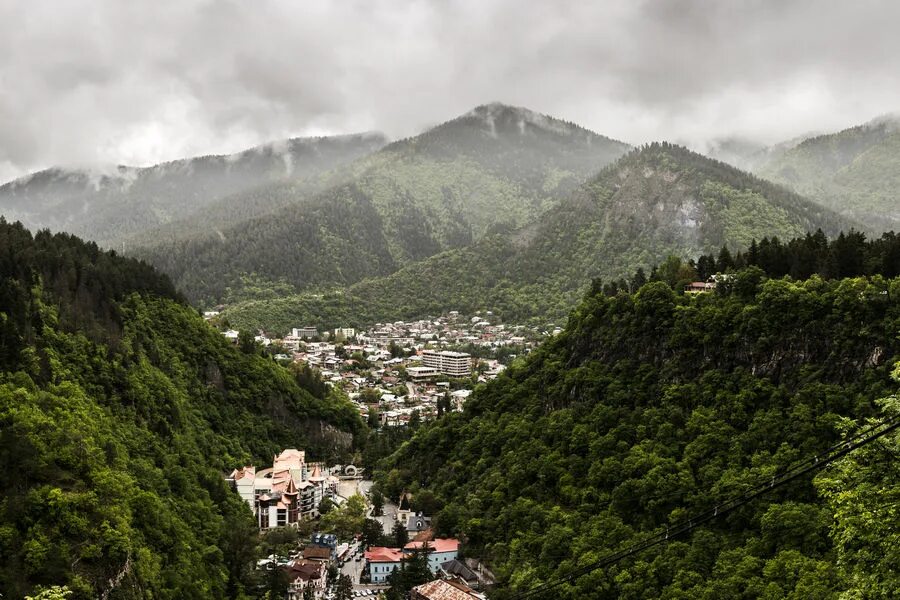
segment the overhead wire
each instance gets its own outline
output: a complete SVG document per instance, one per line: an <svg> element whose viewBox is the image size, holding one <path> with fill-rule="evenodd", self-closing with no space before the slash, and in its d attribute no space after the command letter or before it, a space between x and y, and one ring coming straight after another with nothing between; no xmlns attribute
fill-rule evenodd
<svg viewBox="0 0 900 600"><path fill-rule="evenodd" d="M886 420L864 428L851 437L844 439L825 450L810 456L803 460L792 464L735 497L718 503L710 509L668 526L663 530L623 549L608 555L599 560L579 568L558 578L513 595L510 600L522 600L538 596L599 569L610 566L626 558L658 545L666 543L672 538L685 534L706 523L729 513L763 495L811 472L823 468L853 451L878 439L900 427L900 414Z"/></svg>

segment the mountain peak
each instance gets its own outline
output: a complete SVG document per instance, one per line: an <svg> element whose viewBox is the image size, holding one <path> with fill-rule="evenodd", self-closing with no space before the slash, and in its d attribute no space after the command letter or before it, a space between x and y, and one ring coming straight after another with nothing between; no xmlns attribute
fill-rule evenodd
<svg viewBox="0 0 900 600"><path fill-rule="evenodd" d="M599 137L596 133L574 124L522 107L497 102L480 105L449 123L466 122L476 122L494 138L505 133L523 136L529 133L547 132L559 135L568 136L575 134L586 134Z"/></svg>

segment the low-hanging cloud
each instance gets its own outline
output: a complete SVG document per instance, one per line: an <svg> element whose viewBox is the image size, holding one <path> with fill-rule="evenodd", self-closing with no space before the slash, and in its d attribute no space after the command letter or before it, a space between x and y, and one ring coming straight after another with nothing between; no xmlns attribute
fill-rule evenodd
<svg viewBox="0 0 900 600"><path fill-rule="evenodd" d="M839 129L900 108L900 36L896 35L900 5L889 1L823 2L817 0L718 2L687 0L546 3L517 0L403 1L199 1L118 2L114 0L0 0L0 180L47 166L102 163L147 164L188 155L231 152L266 141L290 136L380 129L393 136L408 135L490 101L510 102L579 123L601 133L634 143L666 138L695 144L732 133L771 142L807 132Z"/></svg>

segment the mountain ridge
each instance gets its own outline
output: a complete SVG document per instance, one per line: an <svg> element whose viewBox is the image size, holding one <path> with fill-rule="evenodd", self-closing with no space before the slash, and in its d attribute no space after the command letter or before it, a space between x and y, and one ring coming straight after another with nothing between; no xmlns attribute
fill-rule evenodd
<svg viewBox="0 0 900 600"><path fill-rule="evenodd" d="M30 227L63 230L90 238L104 245L114 245L125 237L155 226L190 215L219 198L272 181L298 179L318 174L383 146L388 141L382 134L366 133L331 137L294 138L263 144L232 154L198 156L174 160L147 167L53 167L19 178L0 186L0 212L10 220L20 220Z"/></svg>
<svg viewBox="0 0 900 600"><path fill-rule="evenodd" d="M247 273L273 280L283 279L299 289L351 284L368 277L384 275L447 249L469 245L497 227L521 227L564 198L598 167L616 159L630 147L580 127L524 110L497 104L482 106L416 136L397 141L347 166L341 183L305 201L284 203L278 210L236 224L216 235L164 240L132 251L169 272L192 299L215 303ZM356 231L348 230L347 223L354 223Z"/></svg>
<svg viewBox="0 0 900 600"><path fill-rule="evenodd" d="M515 321L536 318L563 320L584 292L584 282L596 278L611 280L632 276L639 267L648 271L672 254L685 259L702 254L717 253L724 244L734 251L747 248L753 239L776 236L786 240L820 228L830 235L854 228L854 223L782 187L676 145L658 143L635 149L584 183L576 192L527 227L499 232L464 248L452 249L407 266L387 276L358 282L344 293L320 298L305 296L239 304L225 313L240 326L276 325L281 330L290 316L315 323L343 312L376 321L436 314L449 307L459 311L492 310Z"/></svg>

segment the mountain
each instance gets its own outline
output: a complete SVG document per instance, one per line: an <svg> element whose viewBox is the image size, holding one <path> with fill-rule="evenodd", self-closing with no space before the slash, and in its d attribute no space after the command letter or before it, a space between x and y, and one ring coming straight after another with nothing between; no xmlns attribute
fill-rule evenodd
<svg viewBox="0 0 900 600"><path fill-rule="evenodd" d="M470 246L448 251L408 266L388 276L359 282L344 293L314 297L304 296L238 304L225 312L234 324L264 326L283 331L289 320L327 324L337 317L380 320L436 314L448 309L470 312L487 309L516 321L534 317L562 320L585 290L585 282L597 277L607 280L629 277L639 268L648 270L671 255L687 258L717 251L726 245L733 250L747 249L752 240L775 236L786 240L820 228L829 236L852 229L853 223L781 187L678 146L655 143L633 151L605 169L532 224L491 235Z"/></svg>
<svg viewBox="0 0 900 600"><path fill-rule="evenodd" d="M900 181L900 117L888 116L836 133L812 137L765 162L756 169L756 174L790 187L800 193L838 212L860 221L875 231L894 230L900 229L900 196L897 192Z"/></svg>
<svg viewBox="0 0 900 600"><path fill-rule="evenodd" d="M234 345L206 323L175 291L169 279L143 263L114 255L66 234L36 233L0 220L0 480L0 594L5 598L23 598L38 586L68 585L73 599L114 598L237 598L256 591L246 579L255 565L258 534L250 509L225 483L223 475L237 465L262 464L285 447L305 448L311 459L344 462L354 449L354 435L364 427L351 404L332 395L311 396L294 374L248 343Z"/></svg>
<svg viewBox="0 0 900 600"><path fill-rule="evenodd" d="M695 296L679 294L662 282L649 283L633 294L589 294L574 312L564 331L490 383L477 388L460 413L451 413L423 427L389 459L375 481L390 498L409 490L413 501L439 507L433 522L438 536L455 535L464 540L466 557L482 559L500 581L492 596L511 599L547 581L559 586L527 597L619 599L660 598L841 598L890 597L897 588L895 504L899 488L892 459L900 449L896 431L812 476L799 476L784 486L769 487L789 466L817 464L824 450L882 420L896 424L898 377L900 280L881 277L830 280L767 279L759 268L736 272L731 287ZM592 570L590 566L655 535L663 542ZM762 494L726 513L726 501L757 490ZM678 536L680 523L692 529Z"/></svg>
<svg viewBox="0 0 900 600"><path fill-rule="evenodd" d="M724 137L715 139L708 143L701 153L707 156L749 172L754 172L764 164L771 162L779 158L786 152L812 136L811 134L803 135L772 145L767 145L748 138L737 136Z"/></svg>
<svg viewBox="0 0 900 600"><path fill-rule="evenodd" d="M0 186L0 213L9 220L19 220L29 227L64 231L92 239L103 245L114 245L131 235L199 212L223 198L273 182L298 182L347 163L384 146L387 140L380 134L362 134L346 136L292 139L256 147L236 154L185 159L144 168L121 166L106 170L53 168L30 175Z"/></svg>
<svg viewBox="0 0 900 600"><path fill-rule="evenodd" d="M452 248L465 247L499 228L522 227L572 192L586 178L627 151L628 146L577 126L520 108L490 103L413 138L398 141L344 169L336 177L338 183L317 196L208 234L190 238L158 236L153 243L130 251L165 270L191 299L208 303L222 300L229 288L240 288L244 276L253 275L261 280L302 289L351 284L365 278L390 274L399 268Z"/></svg>

